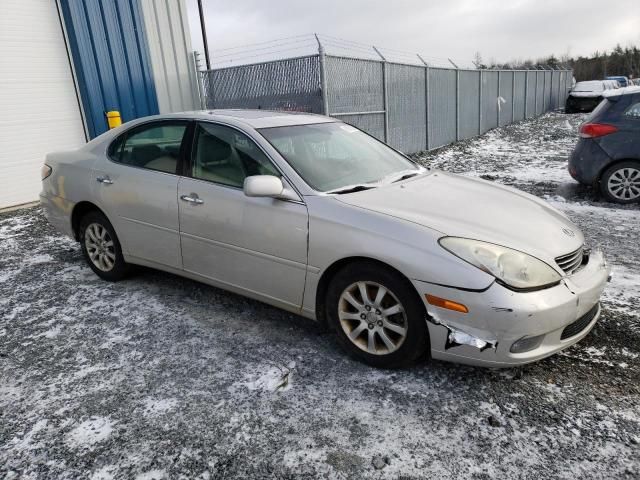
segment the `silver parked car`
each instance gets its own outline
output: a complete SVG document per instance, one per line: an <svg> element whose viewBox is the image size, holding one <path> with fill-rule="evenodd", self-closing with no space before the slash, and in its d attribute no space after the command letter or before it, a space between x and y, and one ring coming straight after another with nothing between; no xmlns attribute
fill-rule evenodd
<svg viewBox="0 0 640 480"><path fill-rule="evenodd" d="M322 116L261 111L230 110L166 115L135 120L96 138L77 151L49 154L43 169L42 205L51 224L80 242L85 259L96 274L111 282L124 278L133 263L160 269L236 292L325 323L334 329L341 344L357 358L375 366L392 367L407 364L428 351L433 358L484 366L509 366L538 360L576 343L590 331L600 316L599 299L610 273L601 252L587 248L582 233L566 216L535 197L505 186L424 168L384 144L350 125Z"/></svg>

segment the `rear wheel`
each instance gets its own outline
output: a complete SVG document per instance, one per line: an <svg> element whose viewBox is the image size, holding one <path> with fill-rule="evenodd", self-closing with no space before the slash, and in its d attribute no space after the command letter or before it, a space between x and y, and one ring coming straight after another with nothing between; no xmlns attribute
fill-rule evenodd
<svg viewBox="0 0 640 480"><path fill-rule="evenodd" d="M604 197L609 201L618 203L627 204L640 201L640 162L632 161L624 161L608 168L603 174L600 181L600 189Z"/></svg>
<svg viewBox="0 0 640 480"><path fill-rule="evenodd" d="M124 260L120 244L112 226L106 217L98 211L91 211L82 218L79 228L80 241L82 252L91 269L100 277L109 281L117 281L126 277L129 272L130 267Z"/></svg>
<svg viewBox="0 0 640 480"><path fill-rule="evenodd" d="M330 285L327 294L327 312L329 323L335 332L341 345L353 356L374 367L393 368L410 364L423 354L429 345L425 308L416 294L413 285L395 271L370 263L349 264L335 276Z"/></svg>

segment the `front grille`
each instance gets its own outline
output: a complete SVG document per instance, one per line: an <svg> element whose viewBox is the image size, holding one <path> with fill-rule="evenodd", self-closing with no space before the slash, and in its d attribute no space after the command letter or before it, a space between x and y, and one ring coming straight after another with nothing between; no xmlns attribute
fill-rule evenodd
<svg viewBox="0 0 640 480"><path fill-rule="evenodd" d="M565 340L578 334L584 330L591 322L597 313L599 308L599 303L595 303L597 304L585 314L574 322L566 326L562 332L561 336L561 340Z"/></svg>
<svg viewBox="0 0 640 480"><path fill-rule="evenodd" d="M571 275L575 272L582 266L585 252L582 246L575 251L565 255L560 256L555 258L557 264L567 275Z"/></svg>

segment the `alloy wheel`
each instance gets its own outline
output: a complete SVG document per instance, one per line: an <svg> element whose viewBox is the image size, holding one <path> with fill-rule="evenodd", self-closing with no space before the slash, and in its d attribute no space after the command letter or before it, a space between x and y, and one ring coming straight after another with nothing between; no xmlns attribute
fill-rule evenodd
<svg viewBox="0 0 640 480"><path fill-rule="evenodd" d="M640 170L630 167L623 167L613 172L608 179L607 186L608 190L612 196L618 199L626 201L634 200L640 197Z"/></svg>
<svg viewBox="0 0 640 480"><path fill-rule="evenodd" d="M359 281L348 286L341 294L338 304L338 315L342 329L352 343L365 352L375 355L385 355L396 351L406 339L408 323L404 307L395 295L388 289L379 283L367 281Z"/></svg>
<svg viewBox="0 0 640 480"><path fill-rule="evenodd" d="M90 223L85 230L84 240L87 253L92 263L101 271L108 272L114 268L116 257L115 247L113 240L109 234L108 230L102 225L98 223Z"/></svg>

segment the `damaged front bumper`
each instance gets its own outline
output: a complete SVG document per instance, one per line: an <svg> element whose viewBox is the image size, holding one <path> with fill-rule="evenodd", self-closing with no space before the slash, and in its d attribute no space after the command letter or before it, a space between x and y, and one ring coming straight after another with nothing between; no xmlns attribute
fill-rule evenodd
<svg viewBox="0 0 640 480"><path fill-rule="evenodd" d="M428 325L431 343L432 358L479 366L506 367L529 363L551 355L581 340L594 326L600 315L599 300L605 285L610 276L610 271L601 252L595 251L591 255L587 264L580 270L553 287L531 292L518 292L510 290L495 282L483 291L467 291L414 280L414 285L421 294L429 315ZM424 299L427 294L449 299L464 305L468 308L468 314L429 305Z"/></svg>

